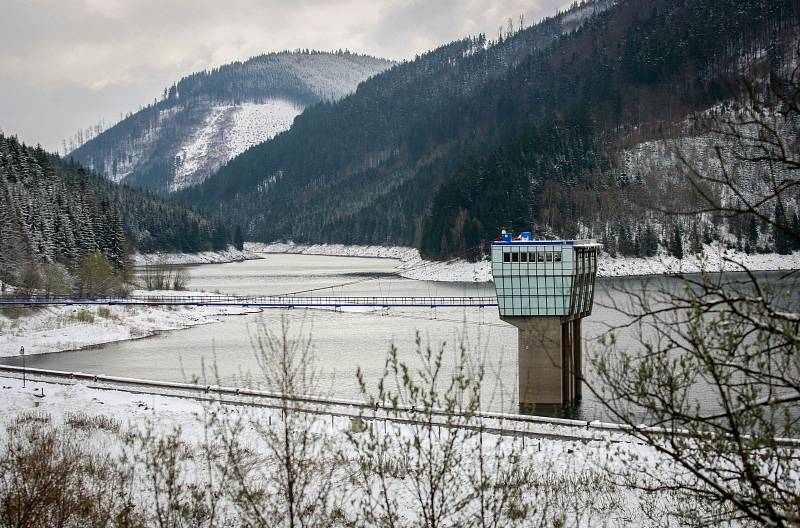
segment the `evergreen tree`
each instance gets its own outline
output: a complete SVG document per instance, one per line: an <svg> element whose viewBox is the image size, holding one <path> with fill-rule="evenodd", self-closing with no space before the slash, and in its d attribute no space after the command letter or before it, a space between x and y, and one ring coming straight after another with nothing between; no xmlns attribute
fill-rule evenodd
<svg viewBox="0 0 800 528"><path fill-rule="evenodd" d="M697 222L692 223L692 230L690 236L690 242L691 254L696 255L702 254L703 250L703 244L701 234Z"/></svg>
<svg viewBox="0 0 800 528"><path fill-rule="evenodd" d="M618 154L630 154L634 141L653 139L653 130L682 123L693 114L730 98L730 73L741 67L742 60L754 61L752 71L763 70L763 59L754 59L752 49L765 50L776 31L775 45L788 49L795 40L799 5L789 0L677 0L669 2L617 2L564 35L562 15L514 33L488 45L476 46L476 39L453 42L363 82L356 94L334 103L322 103L307 109L288 131L237 156L199 187L180 192L180 199L219 214L230 224L246 225L248 237L264 241L286 238L306 242L331 242L416 244L426 257L444 258L459 252L467 244L462 235L474 231L463 218L479 221L483 239L492 238L499 228L534 224L568 237L579 224L599 233L606 226L635 225L637 198L672 200L674 181L658 187L663 196L651 196L639 171L617 166ZM636 233L620 241L626 254L636 253ZM669 226L668 218L651 219Z"/></svg>
<svg viewBox="0 0 800 528"><path fill-rule="evenodd" d="M796 211L793 216L793 219L791 224L792 234L790 237L791 241L791 246L792 250L800 250L800 217Z"/></svg>
<svg viewBox="0 0 800 528"><path fill-rule="evenodd" d="M601 238L601 243L605 251L612 257L617 257L617 247L616 238L606 229L604 229L603 234Z"/></svg>
<svg viewBox="0 0 800 528"><path fill-rule="evenodd" d="M683 231L683 227L678 223L674 223L674 229L673 234L670 245L670 254L675 257L679 259L683 259L684 255Z"/></svg>
<svg viewBox="0 0 800 528"><path fill-rule="evenodd" d="M759 236L758 223L755 217L751 217L749 222L748 233L747 239L744 246L745 252L749 254L758 251L758 238Z"/></svg>
<svg viewBox="0 0 800 528"><path fill-rule="evenodd" d="M226 229L224 225L221 221L217 221L213 227L213 231L211 237L211 246L213 250L217 251L226 249L228 241L228 234Z"/></svg>
<svg viewBox="0 0 800 528"><path fill-rule="evenodd" d="M779 202L776 206L775 213L775 226L773 230L774 248L777 253L782 254L787 254L791 253L792 245L791 235L786 230L785 226L789 225L785 216L783 204Z"/></svg>
<svg viewBox="0 0 800 528"><path fill-rule="evenodd" d="M633 238L630 228L625 224L621 224L619 228L618 251L624 256L637 256L637 254Z"/></svg>
<svg viewBox="0 0 800 528"><path fill-rule="evenodd" d="M237 250L243 250L244 244L244 237L240 226L237 225L234 235L233 240L233 244Z"/></svg>
<svg viewBox="0 0 800 528"><path fill-rule="evenodd" d="M642 245L645 257L653 257L658 254L659 244L659 238L653 225L648 223L644 231Z"/></svg>
<svg viewBox="0 0 800 528"><path fill-rule="evenodd" d="M31 148L0 134L0 280L13 283L40 284L38 279L40 264L58 262L76 271L82 258L99 252L116 273L125 269L130 251L134 248L142 251L165 250L196 250L226 247L230 237L223 224L212 222L194 211L149 194L118 186L88 172L74 162L67 162L38 148ZM25 276L18 272L26 270Z"/></svg>

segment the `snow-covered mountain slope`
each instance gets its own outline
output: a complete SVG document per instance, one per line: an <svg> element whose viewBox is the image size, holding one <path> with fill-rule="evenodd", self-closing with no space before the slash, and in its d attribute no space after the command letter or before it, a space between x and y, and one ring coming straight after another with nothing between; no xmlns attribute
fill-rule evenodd
<svg viewBox="0 0 800 528"><path fill-rule="evenodd" d="M391 67L391 61L348 53L289 52L264 55L186 77L166 90L162 100L135 113L72 152L71 156L114 181L162 192L172 192L200 183L220 166L252 146L267 140L290 128L295 118L308 106L321 101L335 101L354 91L360 82Z"/></svg>
<svg viewBox="0 0 800 528"><path fill-rule="evenodd" d="M173 192L201 182L218 167L252 146L272 138L279 133L290 128L295 117L303 111L303 105L284 99L270 99L262 103L245 103L241 105L223 105L210 107L204 123L185 138L175 154L175 164L174 175L169 190Z"/></svg>

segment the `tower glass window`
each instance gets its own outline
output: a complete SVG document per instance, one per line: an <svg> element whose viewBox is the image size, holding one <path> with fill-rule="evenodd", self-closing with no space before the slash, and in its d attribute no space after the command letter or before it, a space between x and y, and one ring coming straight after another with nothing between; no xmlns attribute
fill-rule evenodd
<svg viewBox="0 0 800 528"><path fill-rule="evenodd" d="M514 238L508 235L504 235L492 244L492 268L501 316L573 316L582 317L590 314L593 298L593 288L596 272L597 252L601 246L592 240L581 240L535 241L528 237Z"/></svg>

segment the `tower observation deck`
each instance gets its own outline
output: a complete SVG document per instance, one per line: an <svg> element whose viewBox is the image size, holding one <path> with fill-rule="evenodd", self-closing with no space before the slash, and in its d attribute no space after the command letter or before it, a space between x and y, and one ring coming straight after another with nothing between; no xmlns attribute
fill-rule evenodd
<svg viewBox="0 0 800 528"><path fill-rule="evenodd" d="M564 405L581 397L581 319L591 314L593 302L599 245L593 240L533 240L530 233L524 232L517 238L505 232L492 243L492 271L501 319L518 328L519 387L520 406L541 405Z"/></svg>

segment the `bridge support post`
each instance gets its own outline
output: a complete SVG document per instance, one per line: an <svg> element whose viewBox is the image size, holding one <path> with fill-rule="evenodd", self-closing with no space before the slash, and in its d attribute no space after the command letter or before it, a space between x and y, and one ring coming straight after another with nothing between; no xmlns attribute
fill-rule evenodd
<svg viewBox="0 0 800 528"><path fill-rule="evenodd" d="M519 399L520 406L524 409L539 405L558 406L568 404L581 397L582 356L581 345L581 326L579 318L564 318L556 316L509 316L500 318L518 329L518 367Z"/></svg>

